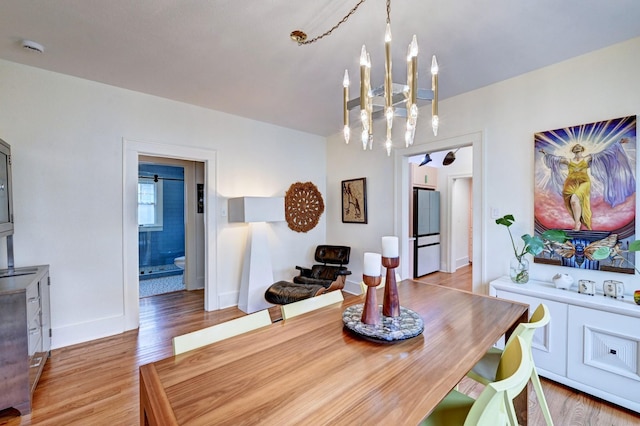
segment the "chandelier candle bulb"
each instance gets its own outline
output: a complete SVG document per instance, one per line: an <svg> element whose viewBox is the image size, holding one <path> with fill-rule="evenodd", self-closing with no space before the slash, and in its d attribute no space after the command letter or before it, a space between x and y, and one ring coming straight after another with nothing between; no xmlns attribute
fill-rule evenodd
<svg viewBox="0 0 640 426"><path fill-rule="evenodd" d="M433 97L432 104L432 126L433 132L437 137L438 125L439 127L438 108L438 65L435 54L433 55L431 68Z"/></svg>
<svg viewBox="0 0 640 426"><path fill-rule="evenodd" d="M409 128L408 128L405 133L405 146L408 147L412 144L413 141L411 129Z"/></svg>
<svg viewBox="0 0 640 426"><path fill-rule="evenodd" d="M390 25L388 22L386 26L385 37L385 105L387 110L391 108L392 102L392 73L391 50L391 30Z"/></svg>
<svg viewBox="0 0 640 426"><path fill-rule="evenodd" d="M343 80L343 108L344 128L343 132L345 141L348 145L350 139L349 118L348 106L349 90L349 86L350 84L348 72L346 69Z"/></svg>
<svg viewBox="0 0 640 426"><path fill-rule="evenodd" d="M372 115L373 107L373 95L370 82L371 60L368 51L366 55L367 59L367 65L365 75L366 81L367 106L366 110L368 118L368 139L369 149L372 150L373 140L373 113Z"/></svg>
<svg viewBox="0 0 640 426"><path fill-rule="evenodd" d="M366 111L366 97L367 93L366 86L366 78L367 58L367 54L365 45L363 45L361 50L360 61L360 101L361 111Z"/></svg>
<svg viewBox="0 0 640 426"><path fill-rule="evenodd" d="M413 72L412 65L413 67L411 44L408 48L407 59L407 82L405 88L406 110L409 111L411 104L413 81ZM409 118L407 115L407 125L409 125Z"/></svg>
<svg viewBox="0 0 640 426"><path fill-rule="evenodd" d="M389 22L387 22L385 34L385 111L387 130L387 134L385 144L387 155L390 156L392 147L391 132L393 121L393 117L394 113L392 103L392 73L391 50L391 30Z"/></svg>
<svg viewBox="0 0 640 426"><path fill-rule="evenodd" d="M417 100L417 93L418 89L417 84L417 71L418 67L417 63L418 47L416 35L413 35L412 41L409 48L410 50L412 74L412 80L410 93L411 95L411 104L416 106Z"/></svg>

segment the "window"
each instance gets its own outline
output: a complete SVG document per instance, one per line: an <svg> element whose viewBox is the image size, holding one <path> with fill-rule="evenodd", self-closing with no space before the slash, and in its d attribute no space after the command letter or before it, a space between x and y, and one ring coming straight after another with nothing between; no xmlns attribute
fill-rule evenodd
<svg viewBox="0 0 640 426"><path fill-rule="evenodd" d="M138 220L139 228L148 231L162 231L163 227L163 205L162 182L155 182L150 179L140 179L138 183Z"/></svg>

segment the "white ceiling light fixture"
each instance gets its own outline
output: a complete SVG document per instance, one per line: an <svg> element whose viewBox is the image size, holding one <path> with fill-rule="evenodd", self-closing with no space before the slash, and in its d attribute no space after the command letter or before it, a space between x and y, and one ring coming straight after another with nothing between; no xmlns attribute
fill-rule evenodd
<svg viewBox="0 0 640 426"><path fill-rule="evenodd" d="M348 73L346 69L343 81L343 97L344 137L346 144L350 141L349 110L360 105L360 118L362 125L361 138L364 150L373 148L373 118L384 115L387 124L386 129L386 139L384 145L389 156L393 145L391 134L394 116L406 117L405 143L407 147L413 144L418 113L417 99L432 100L432 128L435 136L439 125L438 112L438 64L434 54L431 63L431 89L418 89L417 85L418 69L417 61L418 47L416 35L414 35L408 49L407 62L407 81L405 85L393 83L392 78L390 0L386 0L385 62L385 74L384 84L375 88L371 87L370 79L371 59L363 44L360 57L360 97L349 100L349 90L350 82ZM360 0L352 10L329 30L311 40L307 40L307 36L302 30L295 30L289 36L300 45L312 43L330 34L350 17L365 0Z"/></svg>
<svg viewBox="0 0 640 426"><path fill-rule="evenodd" d="M24 39L26 40L22 40L22 47L27 50L39 53L43 53L44 51L44 47L40 44L36 42L29 40Z"/></svg>

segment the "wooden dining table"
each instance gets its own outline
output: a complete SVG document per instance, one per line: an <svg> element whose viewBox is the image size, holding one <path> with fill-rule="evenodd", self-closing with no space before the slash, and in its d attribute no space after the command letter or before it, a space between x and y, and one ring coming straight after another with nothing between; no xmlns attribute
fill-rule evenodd
<svg viewBox="0 0 640 426"><path fill-rule="evenodd" d="M410 280L397 283L400 305L419 314L424 322L424 332L416 337L393 343L383 343L366 339L343 327L342 312L350 305L364 302L364 297L349 297L342 303L323 308L185 353L140 367L141 424L158 425L296 425L307 424L355 425L364 424L414 425L419 423L456 385L495 342L504 334L508 334L521 322L528 320L528 305ZM518 402L521 425L526 423L526 391ZM381 304L383 289L378 289L378 300Z"/></svg>

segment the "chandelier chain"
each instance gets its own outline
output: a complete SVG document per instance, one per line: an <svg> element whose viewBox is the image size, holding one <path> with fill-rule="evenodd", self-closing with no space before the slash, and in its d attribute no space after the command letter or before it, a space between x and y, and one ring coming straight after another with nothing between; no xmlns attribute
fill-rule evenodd
<svg viewBox="0 0 640 426"><path fill-rule="evenodd" d="M359 0L359 2L335 25L333 27L322 34L313 38L309 40L303 41L298 41L298 45L309 44L313 43L329 35L336 29L349 19L349 17L354 14L361 4L367 0ZM387 0L387 10L389 10L389 6L390 0ZM387 12L388 17L389 12Z"/></svg>

